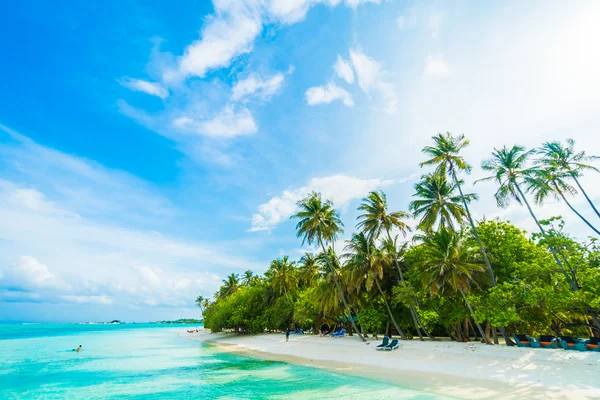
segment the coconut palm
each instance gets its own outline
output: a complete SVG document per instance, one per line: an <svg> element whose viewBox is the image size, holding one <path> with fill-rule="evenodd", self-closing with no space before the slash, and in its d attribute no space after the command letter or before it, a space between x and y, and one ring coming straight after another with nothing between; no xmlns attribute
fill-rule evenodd
<svg viewBox="0 0 600 400"><path fill-rule="evenodd" d="M298 285L298 279L295 266L295 262L289 260L289 256L284 256L283 258L279 258L271 262L269 270L265 274L269 279L272 286L279 291L279 294L285 294L287 300L290 305L293 305L289 296L289 292L295 289Z"/></svg>
<svg viewBox="0 0 600 400"><path fill-rule="evenodd" d="M358 210L364 212L358 218L359 222L356 227L361 229L367 236L374 240L378 239L381 233L385 232L388 240L391 240L391 229L396 228L404 235L412 229L402 220L408 219L410 214L402 211L390 212L388 210L387 197L383 191L371 191L367 197L363 198ZM418 319L415 308L411 304L410 311L415 328L421 340L424 340L419 329ZM403 274L397 259L394 257L394 262L399 274L402 283L404 280Z"/></svg>
<svg viewBox="0 0 600 400"><path fill-rule="evenodd" d="M567 182L568 174L556 168L550 166L546 166L541 169L534 171L530 184L528 188L533 193L536 204L541 205L548 196L552 196L558 200L562 199L575 214L598 235L600 236L600 231L596 228L580 213L575 208L567 199L566 195L574 195L577 193L576 189Z"/></svg>
<svg viewBox="0 0 600 400"><path fill-rule="evenodd" d="M422 238L423 242L423 250L422 257L414 264L421 269L421 280L425 288L429 289L431 296L448 291L460 293L472 316L475 320L474 311L467 297L471 290L476 274L485 271L485 267L474 262L473 251L466 244L459 234L446 228L442 228L437 231L431 232ZM492 344L484 333L480 324L475 322L480 334L487 344Z"/></svg>
<svg viewBox="0 0 600 400"><path fill-rule="evenodd" d="M526 189L535 187L537 183L537 170L528 166L528 161L533 151L527 151L521 146L515 145L510 148L504 147L500 149L494 149L491 159L482 162L482 169L493 173L490 176L480 179L475 182L493 180L500 186L495 194L496 201L499 207L507 207L512 199L516 200L518 204L524 204L544 237L546 233L533 211L524 193L522 186ZM559 266L575 291L578 289L577 285L574 280L565 269L553 246L549 245L549 248L556 262Z"/></svg>
<svg viewBox="0 0 600 400"><path fill-rule="evenodd" d="M240 283L239 278L239 274L231 273L226 279L222 280L223 285L221 287L218 293L220 297L224 298L234 293L239 289Z"/></svg>
<svg viewBox="0 0 600 400"><path fill-rule="evenodd" d="M303 238L302 244L306 243L319 246L326 255L328 253L324 244L333 244L340 233L343 233L343 224L340 219L338 213L334 208L330 200L322 200L320 193L312 192L297 203L299 210L291 218L300 220L296 226L297 236ZM334 272L330 257L326 257L327 264L331 271L339 297L344 305L344 309L351 315L349 308L336 275ZM362 341L367 342L360 333L354 321L350 318L353 329Z"/></svg>
<svg viewBox="0 0 600 400"><path fill-rule="evenodd" d="M359 291L363 284L368 293L375 284L385 304L388 314L401 338L407 340L406 336L397 323L384 293L379 282L383 277L383 271L384 267L387 263L391 264L392 260L387 253L377 248L373 239L366 236L364 232L353 234L351 241L347 241L344 257L347 261L347 266L353 274L353 286Z"/></svg>
<svg viewBox="0 0 600 400"><path fill-rule="evenodd" d="M300 279L303 284L307 286L314 286L318 280L321 274L320 269L321 267L318 260L312 253L306 252L300 260Z"/></svg>
<svg viewBox="0 0 600 400"><path fill-rule="evenodd" d="M418 228L426 232L431 231L436 225L440 228L447 227L452 230L456 230L455 221L459 226L467 218L467 214L462 202L462 196L455 194L456 184L448 183L446 174L436 172L431 174L423 175L420 182L415 184L415 188L416 192L413 196L418 198L409 204L409 209L415 217L421 217ZM479 198L476 194L465 194L466 201L470 202Z"/></svg>
<svg viewBox="0 0 600 400"><path fill-rule="evenodd" d="M244 272L241 278L242 283L246 286L248 286L254 282L256 278L256 277L253 272L254 271L248 270Z"/></svg>
<svg viewBox="0 0 600 400"><path fill-rule="evenodd" d="M202 314L204 311L204 306L205 298L201 295L200 295L196 298L195 302L196 306L200 308Z"/></svg>
<svg viewBox="0 0 600 400"><path fill-rule="evenodd" d="M470 144L463 134L455 136L448 132L445 133L441 133L431 138L435 141L435 146L427 146L423 148L422 152L432 158L420 163L421 167L429 165L437 166L435 171L444 175L449 174L452 178L454 184L459 191L471 228L477 242L485 263L493 287L496 283L495 276L483 244L480 239L473 219L468 206L468 199L462 192L461 182L457 176L458 172L470 173L472 168L459 153Z"/></svg>
<svg viewBox="0 0 600 400"><path fill-rule="evenodd" d="M582 176L584 171L591 171L600 172L598 168L588 164L586 162L592 161L600 159L600 157L592 155L593 156L586 155L585 151L579 152L574 151L574 139L567 139L567 146L563 146L560 142L556 141L544 143L537 153L543 156L537 163L547 167L553 168L566 174L573 179L577 186L584 196L598 217L600 217L600 213L579 182L578 178Z"/></svg>

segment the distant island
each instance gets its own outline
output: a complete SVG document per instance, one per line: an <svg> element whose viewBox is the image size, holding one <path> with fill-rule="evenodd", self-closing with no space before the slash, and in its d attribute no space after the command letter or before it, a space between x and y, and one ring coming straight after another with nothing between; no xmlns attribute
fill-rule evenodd
<svg viewBox="0 0 600 400"><path fill-rule="evenodd" d="M128 324L202 324L204 320L194 319L177 319L179 320L165 321L139 322L132 322ZM128 323L118 320L111 320L113 321L90 322L85 322L81 324L126 324Z"/></svg>
<svg viewBox="0 0 600 400"><path fill-rule="evenodd" d="M179 320L171 321L157 321L151 323L160 324L199 324L203 323L203 320L195 319L177 319Z"/></svg>

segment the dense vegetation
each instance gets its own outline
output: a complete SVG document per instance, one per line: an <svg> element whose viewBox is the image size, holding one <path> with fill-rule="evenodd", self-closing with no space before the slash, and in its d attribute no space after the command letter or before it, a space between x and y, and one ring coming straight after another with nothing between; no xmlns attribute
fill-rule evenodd
<svg viewBox="0 0 600 400"><path fill-rule="evenodd" d="M460 154L469 143L464 137L445 133L433 137L434 143L422 150L427 158L420 166L434 168L415 185L415 193L408 212L389 210L384 192L372 192L360 203L357 229L339 255L333 247L344 226L333 204L318 193L310 193L298 203L296 232L303 244L313 245L317 253L307 253L297 262L286 256L272 261L263 277L248 271L241 277L231 273L211 302L199 296L197 303L202 309L206 327L216 331L229 330L252 333L289 328L314 329L315 334L325 322L332 328L343 326L363 339L364 334L393 333L403 338L449 336L459 341L476 335L489 343L497 342L497 332L510 344L513 333L600 336L600 247L597 243L600 214L579 181L583 172L600 172L588 163L598 158L574 151L574 141L545 143L540 149L527 151L519 146L498 148L481 167L490 174L482 180L494 181L498 187L495 197L499 207L506 207L513 201L526 207L539 230L530 236L508 221L494 220L474 221L468 205L478 199L476 194L465 193L460 175L471 172L471 167ZM596 235L582 243L566 233L562 216L540 221L530 204L542 205L549 196L562 201L590 228L589 234ZM589 221L570 203L569 198L581 193L597 219ZM407 223L412 216L417 222L411 242L402 241L412 229Z"/></svg>

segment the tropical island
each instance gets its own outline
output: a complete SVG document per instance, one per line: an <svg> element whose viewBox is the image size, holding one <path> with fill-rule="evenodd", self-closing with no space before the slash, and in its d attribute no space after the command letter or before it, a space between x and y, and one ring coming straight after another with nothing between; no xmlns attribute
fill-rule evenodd
<svg viewBox="0 0 600 400"><path fill-rule="evenodd" d="M415 194L408 211L390 211L383 191L372 191L361 202L355 232L343 245L336 240L344 233L344 225L333 203L314 191L298 202L296 233L302 244L314 246L316 253L307 252L297 261L285 256L274 259L262 277L250 271L229 275L212 300L199 295L196 301L204 316L204 326L213 333L202 338L235 351L249 352L260 357L324 366L346 368L361 374L375 366L385 367L396 381L426 374L448 375L481 379L479 387L494 383L514 387L522 383L540 386L537 391L514 394L544 396L544 389L555 388L562 383L582 396L600 395L590 371L600 367L598 344L600 333L600 247L597 240L600 235L600 214L579 181L584 172L600 172L591 163L599 158L574 149L574 141L544 143L540 148L531 150L518 146L498 148L481 166L486 175L477 181L497 184L496 200L498 207L523 206L539 230L529 233L503 219L478 219L470 213L469 205L479 198L465 186L462 176L473 169L462 154L469 141L462 135L443 133L434 136L432 145L423 148L424 158L421 167L430 168L415 185ZM579 235L594 235L584 240L568 235L563 216L541 217L544 201L550 197L565 202L590 230ZM408 357L412 364L385 361L373 346L361 347L360 343L380 344L382 336L399 339L399 357ZM573 196L583 196L597 219L590 221L570 203ZM282 348L283 335L260 335L254 338L225 335L221 332L256 334L291 331L292 341ZM352 338L329 340L346 334Z"/></svg>

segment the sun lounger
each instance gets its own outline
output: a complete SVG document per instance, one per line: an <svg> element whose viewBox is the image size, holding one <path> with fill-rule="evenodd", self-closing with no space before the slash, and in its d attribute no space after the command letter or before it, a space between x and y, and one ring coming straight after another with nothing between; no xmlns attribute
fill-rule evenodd
<svg viewBox="0 0 600 400"><path fill-rule="evenodd" d="M575 339L570 336L561 336L559 339L559 343L563 349L568 350L583 351L587 351L587 349L586 344L577 339Z"/></svg>
<svg viewBox="0 0 600 400"><path fill-rule="evenodd" d="M391 351L396 349L399 348L399 343L398 339L393 339L388 345L383 348L383 350L387 351Z"/></svg>
<svg viewBox="0 0 600 400"><path fill-rule="evenodd" d="M382 344L376 346L376 350L383 350L383 348L389 344L389 338L386 336L384 336Z"/></svg>
<svg viewBox="0 0 600 400"><path fill-rule="evenodd" d="M333 333L332 336L335 337L340 337L345 335L346 331L345 329L340 329L342 330Z"/></svg>
<svg viewBox="0 0 600 400"><path fill-rule="evenodd" d="M516 334L514 338L516 342L518 347L532 347L530 338L523 334Z"/></svg>
<svg viewBox="0 0 600 400"><path fill-rule="evenodd" d="M590 339L585 341L584 343L587 351L593 351L600 352L600 338L592 337Z"/></svg>
<svg viewBox="0 0 600 400"><path fill-rule="evenodd" d="M558 347L556 338L550 335L541 335L539 339L540 340L534 339L532 337L532 347L543 348L552 348L556 349ZM534 347L534 343L535 341L536 345Z"/></svg>

